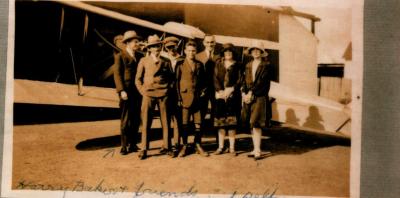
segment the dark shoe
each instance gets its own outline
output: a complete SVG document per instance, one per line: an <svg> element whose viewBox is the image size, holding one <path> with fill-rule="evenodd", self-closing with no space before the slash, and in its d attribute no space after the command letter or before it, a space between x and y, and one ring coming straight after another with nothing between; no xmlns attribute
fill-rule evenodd
<svg viewBox="0 0 400 198"><path fill-rule="evenodd" d="M171 151L172 155L169 155L174 158L175 157L178 155L178 149L176 149L180 147L177 146L173 146L175 147L172 147Z"/></svg>
<svg viewBox="0 0 400 198"><path fill-rule="evenodd" d="M171 150L166 153L172 158L175 158L176 157L175 152L174 152Z"/></svg>
<svg viewBox="0 0 400 198"><path fill-rule="evenodd" d="M224 149L223 148L219 148L214 152L212 153L215 155L221 155L224 151Z"/></svg>
<svg viewBox="0 0 400 198"><path fill-rule="evenodd" d="M254 157L254 151L251 152L246 156L250 157Z"/></svg>
<svg viewBox="0 0 400 198"><path fill-rule="evenodd" d="M187 146L185 145L183 145L178 155L178 157L185 157L187 154Z"/></svg>
<svg viewBox="0 0 400 198"><path fill-rule="evenodd" d="M255 156L254 159L256 161L262 159L262 157L260 156Z"/></svg>
<svg viewBox="0 0 400 198"><path fill-rule="evenodd" d="M147 151L145 150L141 151L140 151L138 156L140 160L143 160L147 158Z"/></svg>
<svg viewBox="0 0 400 198"><path fill-rule="evenodd" d="M129 153L134 152L138 152L140 150L138 146L137 148L137 145L134 144L129 146L128 151Z"/></svg>
<svg viewBox="0 0 400 198"><path fill-rule="evenodd" d="M165 148L162 147L159 152L161 154L167 154L169 150Z"/></svg>
<svg viewBox="0 0 400 198"><path fill-rule="evenodd" d="M125 148L127 147L122 147L120 151L120 154L123 155L127 155L128 153L127 149Z"/></svg>
<svg viewBox="0 0 400 198"><path fill-rule="evenodd" d="M254 160L257 160L255 161L262 159L261 157L261 153L260 152L256 152L254 155Z"/></svg>
<svg viewBox="0 0 400 198"><path fill-rule="evenodd" d="M196 153L199 154L204 157L208 157L210 155L208 153L204 151L200 144L196 144L195 150L196 148Z"/></svg>

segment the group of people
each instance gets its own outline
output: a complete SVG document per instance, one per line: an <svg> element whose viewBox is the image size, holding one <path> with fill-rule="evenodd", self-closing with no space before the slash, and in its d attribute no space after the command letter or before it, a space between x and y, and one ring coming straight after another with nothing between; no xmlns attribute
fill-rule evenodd
<svg viewBox="0 0 400 198"><path fill-rule="evenodd" d="M114 54L114 78L117 92L120 98L121 118L121 154L125 155L131 152L139 152L139 158L144 159L148 157L149 143L149 136L156 105L159 111L163 136L163 145L159 153L167 154L173 157L183 157L189 154L188 134L194 133L193 149L202 156L210 155L202 147L201 140L205 127L204 120L211 103L211 117L218 132L218 148L213 154L222 154L226 152L236 156L235 143L236 130L242 123L246 123L252 130L253 151L248 155L256 160L261 158L261 142L262 128L268 123L266 108L270 83L270 65L265 58L267 54L261 42L255 42L247 50L253 59L243 67L237 59L233 44L229 43L224 44L220 54L215 51L216 41L214 35L206 35L203 41L204 51L198 53L197 43L191 40L184 43L184 56L179 55L178 48L180 40L174 36L167 37L162 40L156 35L149 36L144 47L147 52L144 54L139 52L141 39L134 30L129 30L122 36L116 37L114 43L121 49ZM141 148L137 147L138 131L141 123ZM228 134L229 147L225 148L224 142L226 133ZM173 126L173 133L169 133L171 122Z"/></svg>

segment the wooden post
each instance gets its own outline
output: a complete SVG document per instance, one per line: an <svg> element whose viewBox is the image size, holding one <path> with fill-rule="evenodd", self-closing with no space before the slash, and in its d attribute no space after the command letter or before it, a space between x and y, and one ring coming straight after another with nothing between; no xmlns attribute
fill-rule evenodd
<svg viewBox="0 0 400 198"><path fill-rule="evenodd" d="M315 34L315 23L316 21L315 20L311 20L311 30L312 34L316 35Z"/></svg>

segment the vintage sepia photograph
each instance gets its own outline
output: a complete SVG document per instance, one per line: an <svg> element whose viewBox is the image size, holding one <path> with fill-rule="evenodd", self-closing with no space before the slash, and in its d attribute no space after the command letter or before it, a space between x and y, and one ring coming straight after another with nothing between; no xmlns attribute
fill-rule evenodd
<svg viewBox="0 0 400 198"><path fill-rule="evenodd" d="M362 31L362 17L362 4L344 0L309 3L283 4L266 1L188 1L78 1L56 0L50 1L10 0L10 27L14 32L10 35L12 60L7 69L6 116L1 197L243 197L348 197L357 195L359 171L361 109L362 71L360 44L363 38L356 35Z"/></svg>

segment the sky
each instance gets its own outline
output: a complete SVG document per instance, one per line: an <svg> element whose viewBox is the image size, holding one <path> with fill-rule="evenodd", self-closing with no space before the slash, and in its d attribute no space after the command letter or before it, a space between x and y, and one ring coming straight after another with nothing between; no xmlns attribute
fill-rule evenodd
<svg viewBox="0 0 400 198"><path fill-rule="evenodd" d="M347 47L351 41L352 12L351 8L327 8L329 7L312 8L296 7L295 10L312 14L322 19L318 23L317 21L315 28L315 34L319 41L318 46L318 63L344 63L343 55ZM300 19L298 20L308 28L310 27L310 23L308 20Z"/></svg>

